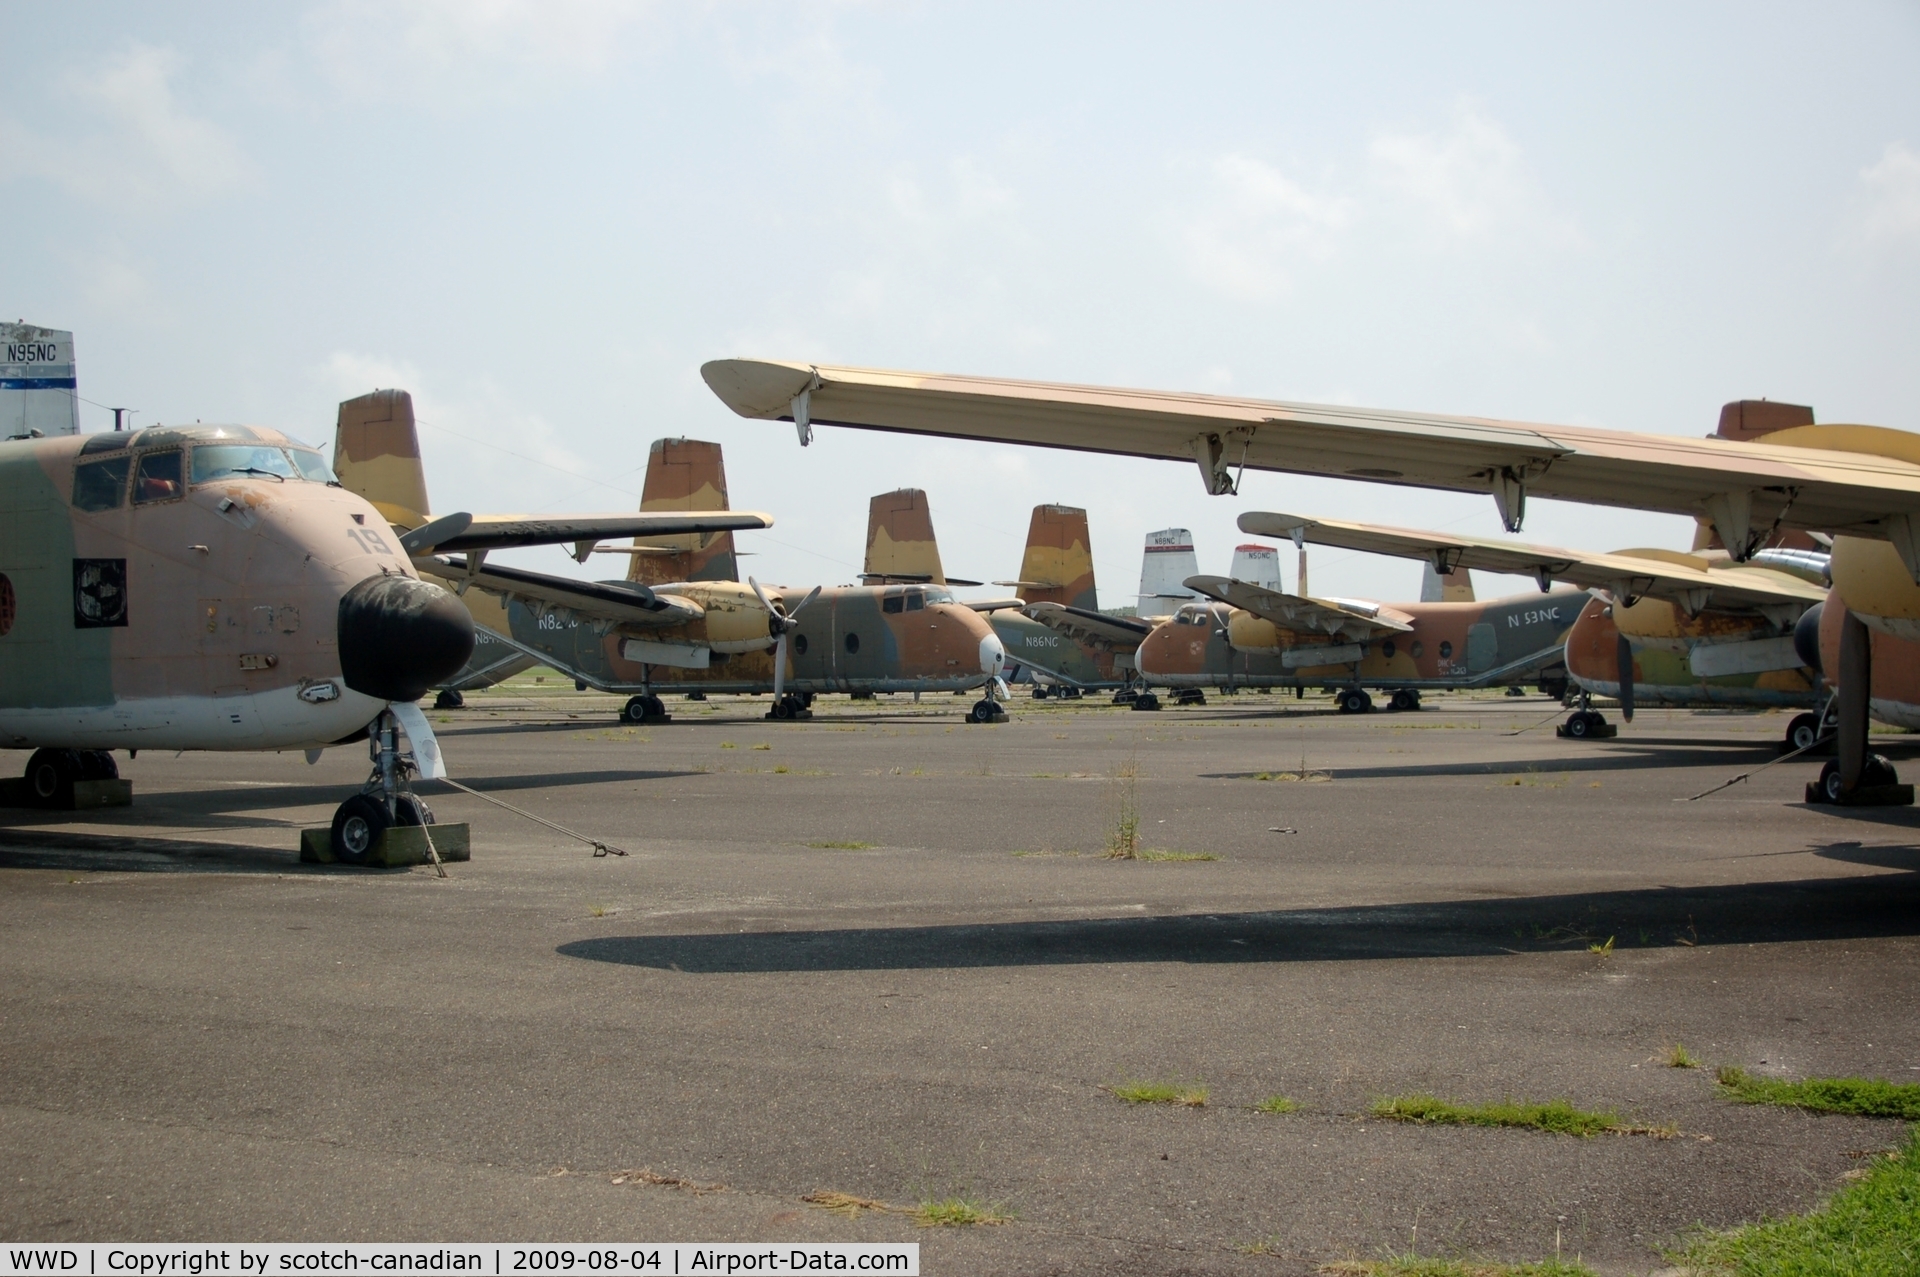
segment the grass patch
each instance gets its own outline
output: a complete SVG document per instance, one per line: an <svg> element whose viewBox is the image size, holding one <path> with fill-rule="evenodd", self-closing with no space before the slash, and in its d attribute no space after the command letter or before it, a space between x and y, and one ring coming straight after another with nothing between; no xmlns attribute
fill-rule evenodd
<svg viewBox="0 0 1920 1277"><path fill-rule="evenodd" d="M1138 767L1136 750L1126 763L1116 769L1114 775L1117 799L1117 808L1115 822L1108 832L1106 851L1109 858L1134 859L1139 857L1139 831L1140 819L1137 794Z"/></svg>
<svg viewBox="0 0 1920 1277"><path fill-rule="evenodd" d="M1667 1050L1663 1062L1667 1067L1686 1069L1698 1069L1702 1062L1682 1045L1676 1043Z"/></svg>
<svg viewBox="0 0 1920 1277"><path fill-rule="evenodd" d="M1579 1110L1563 1099L1541 1104L1510 1100L1480 1105L1461 1105L1426 1094L1402 1097L1387 1097L1374 1101L1369 1110L1374 1118L1430 1125L1460 1125L1521 1128L1588 1138L1601 1134L1649 1134L1665 1138L1677 1133L1671 1128L1651 1128L1624 1123L1615 1112Z"/></svg>
<svg viewBox="0 0 1920 1277"><path fill-rule="evenodd" d="M1903 1150L1877 1156L1864 1176L1840 1191L1821 1207L1805 1215L1770 1220L1725 1232L1701 1235L1671 1258L1698 1274L1850 1274L1865 1277L1888 1277L1920 1271L1920 1127L1913 1129Z"/></svg>
<svg viewBox="0 0 1920 1277"><path fill-rule="evenodd" d="M923 1228L998 1225L1010 1222L1013 1215L1002 1206L983 1203L964 1197L923 1200L909 1213L915 1225Z"/></svg>
<svg viewBox="0 0 1920 1277"><path fill-rule="evenodd" d="M1153 1082L1137 1081L1117 1084L1103 1088L1120 1100L1132 1104L1144 1104L1159 1103L1190 1107L1204 1107L1211 1093L1207 1087L1171 1082Z"/></svg>
<svg viewBox="0 0 1920 1277"><path fill-rule="evenodd" d="M1604 942L1588 943L1588 953L1607 958L1612 955L1615 945L1615 937L1609 936Z"/></svg>
<svg viewBox="0 0 1920 1277"><path fill-rule="evenodd" d="M1300 1106L1297 1102L1283 1095L1272 1095L1253 1105L1253 1111L1272 1114L1283 1114L1297 1111Z"/></svg>
<svg viewBox="0 0 1920 1277"><path fill-rule="evenodd" d="M1191 862L1216 861L1220 859L1218 855L1210 853L1145 849L1137 851L1132 858L1153 862Z"/></svg>
<svg viewBox="0 0 1920 1277"><path fill-rule="evenodd" d="M804 846L815 849L854 850L874 849L878 844L872 842L851 840L845 841L820 840L807 842Z"/></svg>
<svg viewBox="0 0 1920 1277"><path fill-rule="evenodd" d="M1247 778L1258 781L1281 782L1325 782L1333 780L1332 771L1303 768L1293 771L1263 772L1253 774Z"/></svg>
<svg viewBox="0 0 1920 1277"><path fill-rule="evenodd" d="M773 748L770 743L757 743L750 747L755 751L769 751Z"/></svg>
<svg viewBox="0 0 1920 1277"><path fill-rule="evenodd" d="M1920 1121L1920 1084L1895 1084L1882 1079L1842 1078L1813 1078L1795 1082L1755 1077L1736 1067L1724 1067L1716 1071L1716 1080L1723 1095L1738 1102L1793 1107L1807 1111Z"/></svg>
<svg viewBox="0 0 1920 1277"><path fill-rule="evenodd" d="M732 750L737 748L736 743L724 741L719 744L718 748L725 750Z"/></svg>
<svg viewBox="0 0 1920 1277"><path fill-rule="evenodd" d="M1318 1272L1345 1277L1595 1277L1593 1270L1578 1262L1558 1258L1517 1264L1420 1256L1409 1254L1373 1261L1343 1261L1320 1266Z"/></svg>

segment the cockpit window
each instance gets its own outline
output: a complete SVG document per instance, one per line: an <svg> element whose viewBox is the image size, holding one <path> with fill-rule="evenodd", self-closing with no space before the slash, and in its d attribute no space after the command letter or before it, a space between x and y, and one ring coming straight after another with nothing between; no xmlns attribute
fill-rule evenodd
<svg viewBox="0 0 1920 1277"><path fill-rule="evenodd" d="M905 598L906 611L923 610L926 604L926 591L917 589L907 591Z"/></svg>
<svg viewBox="0 0 1920 1277"><path fill-rule="evenodd" d="M133 483L132 498L134 504L149 503L175 499L184 493L182 454L177 449L161 452L150 452L140 456Z"/></svg>
<svg viewBox="0 0 1920 1277"><path fill-rule="evenodd" d="M336 477L321 454L315 450L300 448L292 448L289 453L303 477L310 481L324 483L338 483Z"/></svg>
<svg viewBox="0 0 1920 1277"><path fill-rule="evenodd" d="M249 445L218 444L197 446L193 449L192 480L195 484L231 477L275 477L282 480L301 477L283 450L276 447Z"/></svg>
<svg viewBox="0 0 1920 1277"><path fill-rule="evenodd" d="M923 590L926 605L954 603L954 597L950 590L943 587L929 586ZM918 605L909 604L913 607Z"/></svg>
<svg viewBox="0 0 1920 1277"><path fill-rule="evenodd" d="M75 467L72 504L79 510L94 512L117 509L125 502L128 476L131 466L131 457L125 453L102 461L80 464Z"/></svg>
<svg viewBox="0 0 1920 1277"><path fill-rule="evenodd" d="M889 593L883 597L882 604L883 613L893 614L903 612L904 596L898 591Z"/></svg>

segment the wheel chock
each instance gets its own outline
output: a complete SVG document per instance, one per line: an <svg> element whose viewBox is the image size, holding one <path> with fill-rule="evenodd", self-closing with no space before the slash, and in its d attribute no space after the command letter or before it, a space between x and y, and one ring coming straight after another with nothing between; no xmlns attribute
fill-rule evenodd
<svg viewBox="0 0 1920 1277"><path fill-rule="evenodd" d="M1613 738L1618 736L1618 725L1610 722L1590 726L1586 734L1581 737L1576 737L1571 734L1564 723L1557 725L1555 730L1556 736L1566 739L1583 739L1588 740Z"/></svg>
<svg viewBox="0 0 1920 1277"><path fill-rule="evenodd" d="M42 802L35 796L24 778L8 778L0 781L0 806L63 810L88 810L131 806L133 789L131 779L76 780L69 787L63 786L52 802Z"/></svg>
<svg viewBox="0 0 1920 1277"><path fill-rule="evenodd" d="M368 857L367 867L397 868L431 863L426 836L420 826L392 826L384 832ZM444 862L471 860L470 825L465 822L430 825L434 850ZM299 861L315 865L337 863L331 849L331 828L304 828L301 832Z"/></svg>

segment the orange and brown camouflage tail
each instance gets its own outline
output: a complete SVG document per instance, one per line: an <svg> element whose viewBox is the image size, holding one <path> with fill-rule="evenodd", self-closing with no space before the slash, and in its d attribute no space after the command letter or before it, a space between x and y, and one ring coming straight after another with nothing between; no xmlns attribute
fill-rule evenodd
<svg viewBox="0 0 1920 1277"><path fill-rule="evenodd" d="M1097 611L1097 597L1086 510L1079 508L1045 504L1034 507L1018 585L1021 596L1030 603L1047 602Z"/></svg>
<svg viewBox="0 0 1920 1277"><path fill-rule="evenodd" d="M410 394L404 390L379 390L339 404L332 468L344 487L369 501L392 524L412 529L428 521L430 511Z"/></svg>
<svg viewBox="0 0 1920 1277"><path fill-rule="evenodd" d="M941 562L925 492L918 489L903 489L871 498L863 581L868 585L902 582L948 583Z"/></svg>
<svg viewBox="0 0 1920 1277"><path fill-rule="evenodd" d="M640 509L642 513L729 510L721 444L675 437L655 440L651 447ZM627 579L649 585L676 582L737 580L737 563L732 532L682 534L634 539L635 550Z"/></svg>

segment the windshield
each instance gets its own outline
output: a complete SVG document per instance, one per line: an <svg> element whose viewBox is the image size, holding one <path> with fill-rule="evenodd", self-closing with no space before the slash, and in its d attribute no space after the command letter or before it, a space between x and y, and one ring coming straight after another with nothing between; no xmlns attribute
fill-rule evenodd
<svg viewBox="0 0 1920 1277"><path fill-rule="evenodd" d="M283 450L276 447L252 445L222 445L195 446L192 453L191 482L197 484L232 476L247 477L276 476L282 479L301 477Z"/></svg>
<svg viewBox="0 0 1920 1277"><path fill-rule="evenodd" d="M925 590L925 603L930 604L949 604L954 602L954 597L949 589L937 586L927 586Z"/></svg>
<svg viewBox="0 0 1920 1277"><path fill-rule="evenodd" d="M294 448L289 451L295 464L305 478L311 481L325 483L338 483L337 479L321 454L317 450Z"/></svg>

